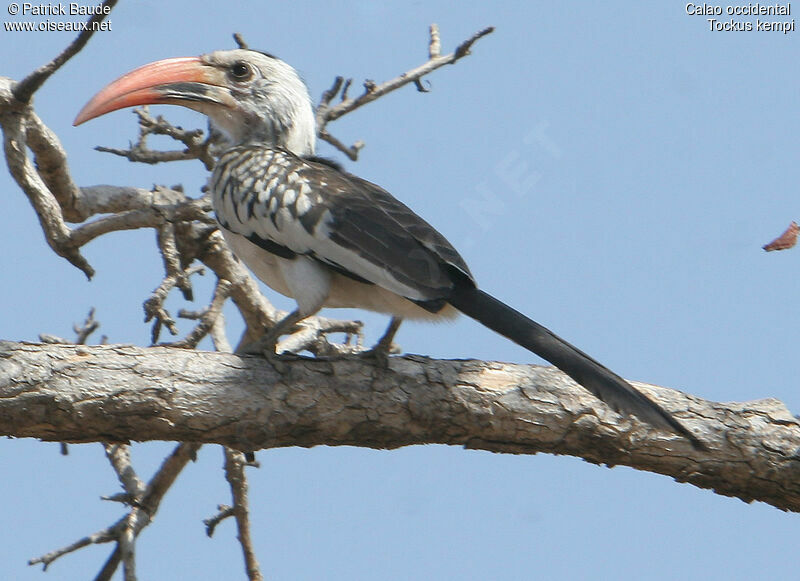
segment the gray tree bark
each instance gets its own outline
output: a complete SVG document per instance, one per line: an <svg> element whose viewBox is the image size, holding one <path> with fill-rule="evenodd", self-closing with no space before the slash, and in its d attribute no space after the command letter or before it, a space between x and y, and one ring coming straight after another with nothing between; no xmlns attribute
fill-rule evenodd
<svg viewBox="0 0 800 581"><path fill-rule="evenodd" d="M434 360L418 356L392 357L386 370L356 359L330 361L305 359L287 360L278 371L264 358L161 347L47 345L0 341L0 435L69 442L169 440L221 444L247 451L284 446L353 445L384 449L416 444L446 444L506 453L531 454L542 452L571 455L611 466L621 464L658 473L749 502L756 499L785 510L800 511L800 423L781 402L772 399L741 403L715 403L657 386L635 384L692 429L710 447L708 451L694 450L688 441L619 416L554 368L467 360Z"/></svg>

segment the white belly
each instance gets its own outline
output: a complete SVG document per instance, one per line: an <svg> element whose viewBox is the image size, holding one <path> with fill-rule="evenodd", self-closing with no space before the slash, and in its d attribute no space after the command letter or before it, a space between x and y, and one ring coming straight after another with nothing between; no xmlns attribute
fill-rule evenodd
<svg viewBox="0 0 800 581"><path fill-rule="evenodd" d="M362 283L325 268L312 259L302 256L289 260L270 253L243 237L221 227L224 238L235 255L262 281L278 293L296 300L303 315L312 315L321 307L344 308L358 308L410 319L440 320L457 316L458 312L448 305L439 313L431 313L402 296L376 285ZM299 265L297 260L308 261Z"/></svg>

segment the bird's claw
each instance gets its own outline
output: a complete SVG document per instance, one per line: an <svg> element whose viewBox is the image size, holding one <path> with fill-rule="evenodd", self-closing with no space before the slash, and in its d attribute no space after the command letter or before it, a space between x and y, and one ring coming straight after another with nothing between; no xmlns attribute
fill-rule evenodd
<svg viewBox="0 0 800 581"><path fill-rule="evenodd" d="M366 360L371 360L375 362L376 366L382 369L388 369L390 360L390 355L401 353L401 349L397 345L390 341L386 342L380 341L370 349L356 353L355 357Z"/></svg>
<svg viewBox="0 0 800 581"><path fill-rule="evenodd" d="M402 322L402 319L398 317L393 317L386 331L379 341L370 349L358 353L357 357L365 359L373 359L378 367L382 369L387 369L389 365L389 356L392 354L398 354L402 352L401 348L393 342L394 337Z"/></svg>

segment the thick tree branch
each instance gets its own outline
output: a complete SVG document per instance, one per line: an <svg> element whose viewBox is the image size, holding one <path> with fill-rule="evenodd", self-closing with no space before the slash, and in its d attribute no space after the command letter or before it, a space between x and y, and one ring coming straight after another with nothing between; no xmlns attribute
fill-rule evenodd
<svg viewBox="0 0 800 581"><path fill-rule="evenodd" d="M48 243L55 252L83 271L89 279L95 272L78 250L79 246L72 241L70 229L65 224L61 208L56 198L45 183L28 156L26 120L33 113L29 107L15 104L11 98L10 83L7 79L0 78L0 124L3 130L5 156L10 173L20 187L24 191L35 210Z"/></svg>
<svg viewBox="0 0 800 581"><path fill-rule="evenodd" d="M680 437L658 432L634 420L621 418L553 368L472 361L438 361L417 357L391 358L388 370L379 370L361 361L287 360L283 376L262 358L164 348L143 349L130 346L87 347L0 342L0 435L80 442L107 440L171 440L220 443L243 450L288 446L345 445L386 448L428 443L450 444L499 452L527 454L545 452L578 456L595 463L625 465L662 474L747 501L760 500L785 510L800 511L800 423L776 400L726 404L710 402L664 388L641 386L708 444L711 452L699 452Z"/></svg>
<svg viewBox="0 0 800 581"><path fill-rule="evenodd" d="M174 207L176 212L172 219L200 219L211 210L210 201L204 198L193 200L189 199L182 191L157 186L151 190L142 188L106 185L98 185L80 188L80 194L79 205L77 209L81 216L78 221L83 221L97 214L114 213L145 209Z"/></svg>
<svg viewBox="0 0 800 581"><path fill-rule="evenodd" d="M206 199L190 200L179 191L177 196L159 195L163 188L149 194L132 188L96 188L78 189L73 183L66 165L66 156L58 139L36 116L32 109L14 101L11 89L13 83L7 79L0 78L0 124L3 130L5 156L10 173L28 197L38 217L47 241L54 251L80 269L90 278L95 273L79 251L82 246L99 236L113 231L151 227L158 228L167 221L190 220L208 222L212 219L207 215L210 205ZM66 220L77 221L90 217L93 213L115 211L114 215L102 217L72 230L66 224ZM28 146L34 152L36 164L28 157ZM171 201L172 205L160 206L155 201Z"/></svg>
<svg viewBox="0 0 800 581"><path fill-rule="evenodd" d="M77 208L81 195L81 191L72 179L67 160L67 156L59 139L54 132L42 122L31 108L26 117L26 132L27 144L34 155L35 166L39 175L55 198L61 208L65 221L75 223L86 219L80 213Z"/></svg>

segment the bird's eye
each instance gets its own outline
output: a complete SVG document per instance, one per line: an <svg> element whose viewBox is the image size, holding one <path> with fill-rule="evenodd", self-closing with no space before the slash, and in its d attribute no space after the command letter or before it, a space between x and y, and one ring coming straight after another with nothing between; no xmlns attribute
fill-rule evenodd
<svg viewBox="0 0 800 581"><path fill-rule="evenodd" d="M251 66L247 63L243 61L238 61L232 65L230 69L230 74L233 79L237 81L247 81L253 76L253 72Z"/></svg>

